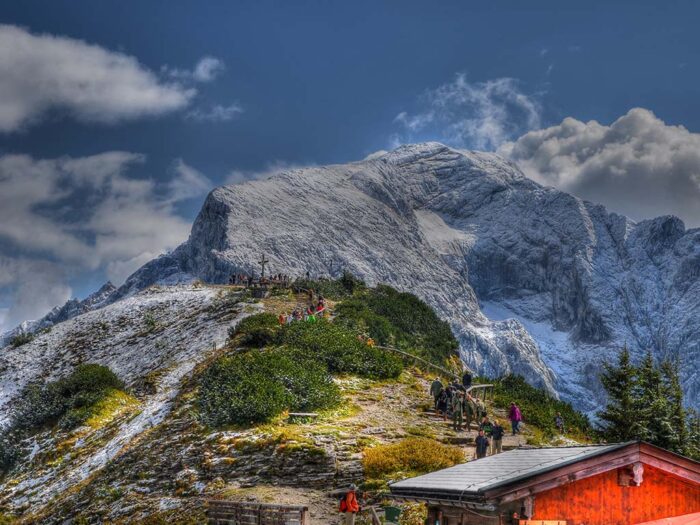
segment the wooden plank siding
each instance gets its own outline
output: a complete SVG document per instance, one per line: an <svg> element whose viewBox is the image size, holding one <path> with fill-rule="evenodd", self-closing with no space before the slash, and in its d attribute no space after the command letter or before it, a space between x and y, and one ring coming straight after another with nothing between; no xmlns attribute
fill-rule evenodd
<svg viewBox="0 0 700 525"><path fill-rule="evenodd" d="M679 478L645 463L642 485L625 487L619 485L617 471L613 470L557 487L536 495L532 520L567 520L568 525L626 525L697 512L700 508L700 485Z"/></svg>

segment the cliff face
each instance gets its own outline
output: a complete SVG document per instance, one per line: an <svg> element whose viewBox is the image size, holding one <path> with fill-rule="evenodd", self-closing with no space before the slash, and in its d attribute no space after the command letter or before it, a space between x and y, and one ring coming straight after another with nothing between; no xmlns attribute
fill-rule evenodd
<svg viewBox="0 0 700 525"><path fill-rule="evenodd" d="M269 258L271 271L293 274L338 275L344 268L372 283L384 282L419 295L450 322L460 341L463 359L483 374L522 373L530 382L553 389L587 411L601 402L596 377L602 361L612 357L625 342L636 355L650 350L660 357L679 357L688 401L697 407L700 390L697 363L700 356L700 230L687 230L676 217L663 217L638 223L553 188L543 187L525 177L516 166L492 154L458 151L434 142L400 148L375 159L343 165L293 170L267 180L219 188L210 194L193 226L189 240L170 255L156 259L134 274L117 293L121 297L156 282L175 282L196 278L211 282L225 282L232 273L257 271L261 252Z"/></svg>
<svg viewBox="0 0 700 525"><path fill-rule="evenodd" d="M625 342L637 357L649 350L661 358L679 358L683 383L689 405L700 406L700 229L687 230L677 217L662 217L637 223L597 205L527 179L516 166L492 154L458 151L436 143L406 146L375 158L350 164L292 170L266 180L218 188L209 195L192 228L190 239L173 252L147 263L115 291L109 284L83 303L71 302L31 325L39 329L131 296L153 284L172 285L198 279L214 283L227 282L231 273L260 271L257 262L263 252L270 261L269 270L293 275L338 276L345 269L373 284L384 282L422 297L449 321L460 342L463 360L480 373L492 376L512 372L525 376L531 383L553 390L583 410L594 411L603 400L597 378L603 360L612 359Z"/></svg>

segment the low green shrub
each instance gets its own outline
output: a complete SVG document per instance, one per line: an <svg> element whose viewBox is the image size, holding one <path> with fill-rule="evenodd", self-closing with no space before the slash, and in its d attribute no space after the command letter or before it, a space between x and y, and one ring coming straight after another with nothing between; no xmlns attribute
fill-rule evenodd
<svg viewBox="0 0 700 525"><path fill-rule="evenodd" d="M27 332L22 332L12 338L9 343L13 348L17 348L32 341L35 337L34 334Z"/></svg>
<svg viewBox="0 0 700 525"><path fill-rule="evenodd" d="M525 423L534 425L542 431L545 438L553 438L558 432L553 421L558 411L562 414L565 424L566 432L582 438L591 435L592 430L588 417L573 408L569 403L556 399L545 391L534 387L528 384L522 376L509 375L494 381L494 404L498 407L509 410L511 402L515 402L521 409Z"/></svg>
<svg viewBox="0 0 700 525"><path fill-rule="evenodd" d="M268 421L286 410L305 411L329 408L338 404L340 400L339 391L323 362L316 361L294 349L276 348L270 350L241 352L221 357L205 370L200 381L199 404L203 421L215 427L233 424L248 424Z"/></svg>
<svg viewBox="0 0 700 525"><path fill-rule="evenodd" d="M298 279L294 281L294 287L298 289L310 290L329 299L336 300L344 299L351 296L357 291L364 289L366 285L362 280L354 276L348 272L344 272L341 278L335 280L327 279L311 280L313 279Z"/></svg>
<svg viewBox="0 0 700 525"><path fill-rule="evenodd" d="M447 322L440 320L432 308L412 294L400 292L389 286L380 285L373 289L367 289L344 301L336 307L337 321L353 329L366 330L371 337L381 345L394 345L417 354L439 364L444 364L445 360L456 353L459 346Z"/></svg>
<svg viewBox="0 0 700 525"><path fill-rule="evenodd" d="M331 373L341 373L353 374L363 377L378 379L397 378L403 369L403 363L399 358L384 350L368 346L358 339L357 335L351 330L336 323L332 323L324 319L320 319L315 323L296 322L284 326L279 334L278 341L286 346L302 350L304 354L318 361L325 363Z"/></svg>
<svg viewBox="0 0 700 525"><path fill-rule="evenodd" d="M245 318L239 322L233 329L229 336L235 337L241 335L240 345L255 347L262 347L273 342L280 326L278 319L274 314L268 313L260 313Z"/></svg>
<svg viewBox="0 0 700 525"><path fill-rule="evenodd" d="M11 427L20 430L29 430L59 421L61 427L68 429L81 425L91 414L91 407L109 394L112 389L122 390L125 386L109 368L95 364L84 364L79 366L66 378L44 384L29 384L11 410Z"/></svg>
<svg viewBox="0 0 700 525"><path fill-rule="evenodd" d="M78 365L70 375L65 378L43 384L35 383L26 386L10 410L10 424L0 437L0 470L7 471L18 457L17 443L30 432L38 428L57 423L61 428L72 429L82 424L92 416L94 407L113 392L124 388L123 384L109 368L95 364Z"/></svg>

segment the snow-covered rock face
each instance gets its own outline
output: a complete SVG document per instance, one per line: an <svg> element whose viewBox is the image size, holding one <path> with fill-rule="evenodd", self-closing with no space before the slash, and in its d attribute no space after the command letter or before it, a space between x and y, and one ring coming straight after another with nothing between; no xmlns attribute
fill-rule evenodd
<svg viewBox="0 0 700 525"><path fill-rule="evenodd" d="M372 283L384 282L414 293L430 303L451 324L460 341L463 359L482 374L495 375L511 371L524 375L530 382L554 389L583 410L593 410L601 401L597 377L603 359L611 359L625 342L636 355L650 350L660 357L681 358L683 382L690 404L697 406L700 396L700 373L696 367L700 357L700 229L686 231L680 219L663 217L637 224L600 206L528 180L514 165L492 154L457 151L436 143L405 146L371 160L343 165L293 170L267 180L219 188L211 192L195 222L189 240L170 255L154 260L132 276L118 294L125 295L156 282L198 279L224 283L232 273L258 270L257 260L264 251L272 271L299 275L307 271L316 276L338 275L344 268Z"/></svg>
<svg viewBox="0 0 700 525"><path fill-rule="evenodd" d="M663 217L637 224L604 208L527 179L517 167L493 154L456 151L435 142L404 147L369 160L343 165L292 170L271 179L218 188L210 194L194 224L189 240L171 254L153 260L131 276L119 290L108 293L107 303L119 300L155 283L174 284L199 279L215 283L226 282L232 273L260 271L257 262L263 252L270 261L270 271L294 275L337 276L345 269L373 284L383 282L422 297L450 322L460 342L463 359L481 374L493 375L514 372L525 376L530 382L551 389L585 411L595 410L603 400L597 378L603 360L612 359L625 342L637 357L648 350L661 358L679 358L688 403L697 407L700 403L700 229L686 230L679 218Z"/></svg>

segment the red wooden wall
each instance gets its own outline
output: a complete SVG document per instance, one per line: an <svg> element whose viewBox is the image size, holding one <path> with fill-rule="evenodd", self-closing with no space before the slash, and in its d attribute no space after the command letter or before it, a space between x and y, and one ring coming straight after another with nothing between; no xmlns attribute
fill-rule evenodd
<svg viewBox="0 0 700 525"><path fill-rule="evenodd" d="M627 487L619 486L617 469L612 471L571 483L536 495L535 499L533 519L540 520L567 519L569 525L632 525L661 518L677 516L700 511L700 485L678 479L648 465L644 465L643 483L638 487Z"/></svg>

